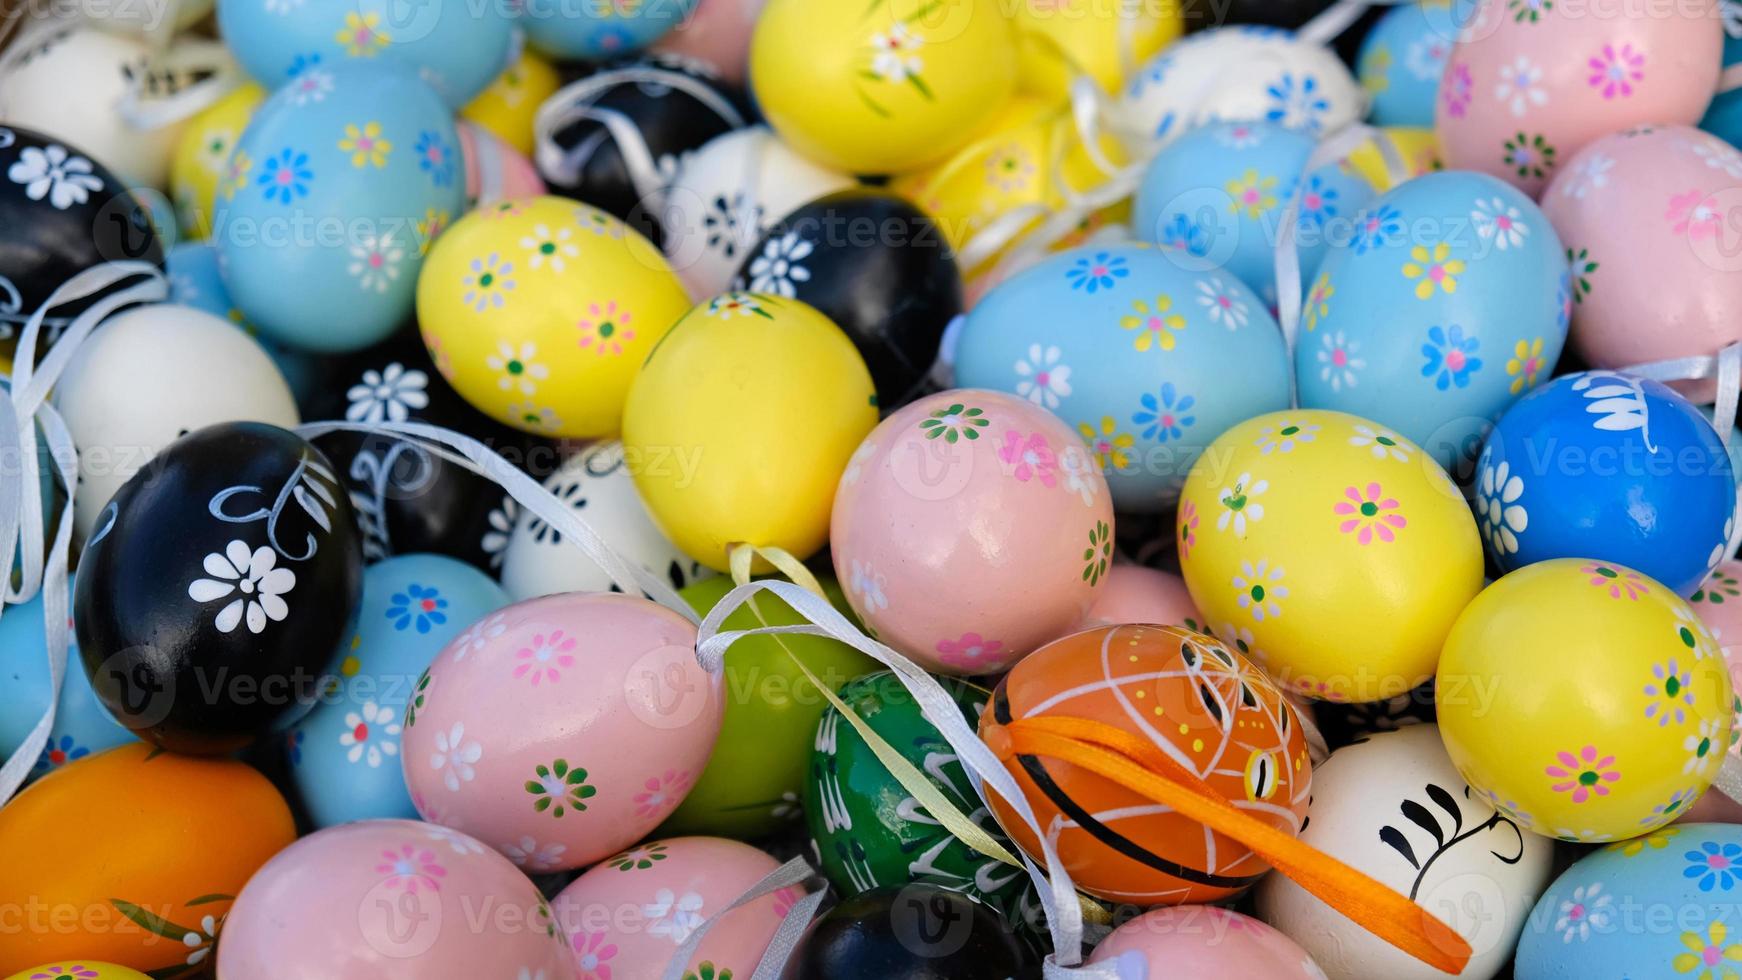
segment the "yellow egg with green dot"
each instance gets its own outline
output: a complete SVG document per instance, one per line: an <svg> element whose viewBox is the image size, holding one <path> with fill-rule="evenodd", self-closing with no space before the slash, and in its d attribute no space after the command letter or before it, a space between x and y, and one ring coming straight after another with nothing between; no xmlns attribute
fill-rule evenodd
<svg viewBox="0 0 1742 980"><path fill-rule="evenodd" d="M462 117L484 128L523 155L531 156L534 145L534 119L541 104L559 88L560 77L553 66L529 48L523 48L519 60L508 68L461 110Z"/></svg>
<svg viewBox="0 0 1742 980"><path fill-rule="evenodd" d="M190 119L179 138L171 163L170 180L178 227L183 240L201 240L211 236L215 198L218 188L230 174L230 156L254 112L268 94L258 83L249 82L226 95Z"/></svg>

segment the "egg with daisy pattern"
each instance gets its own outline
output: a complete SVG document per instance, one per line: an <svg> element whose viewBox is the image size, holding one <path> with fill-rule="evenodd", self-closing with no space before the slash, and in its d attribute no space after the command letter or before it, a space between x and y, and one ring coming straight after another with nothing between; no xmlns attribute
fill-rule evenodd
<svg viewBox="0 0 1742 980"><path fill-rule="evenodd" d="M1304 298L1294 352L1300 405L1354 413L1392 429L1421 446L1441 465L1462 476L1479 450L1485 430L1517 398L1548 379L1565 343L1573 299L1560 239L1544 214L1525 194L1495 178L1471 172L1441 172L1410 179L1359 211L1341 229L1347 247L1333 249L1315 275L1303 276Z"/></svg>
<svg viewBox="0 0 1742 980"><path fill-rule="evenodd" d="M1201 456L1187 479L1175 525L1183 576L1197 608L1220 635L1251 636L1245 647L1285 689L1323 700L1365 702L1405 694L1433 675L1442 642L1457 616L1482 585L1482 545L1468 505L1445 471L1414 442L1372 420L1325 410L1296 410L1261 415L1226 430Z"/></svg>
<svg viewBox="0 0 1742 980"><path fill-rule="evenodd" d="M321 353L353 351L383 339L411 317L418 274L431 241L464 208L464 179L451 109L408 69L387 63L358 61L308 68L260 105L230 156L215 201L220 270L236 308L267 337L295 348Z"/></svg>

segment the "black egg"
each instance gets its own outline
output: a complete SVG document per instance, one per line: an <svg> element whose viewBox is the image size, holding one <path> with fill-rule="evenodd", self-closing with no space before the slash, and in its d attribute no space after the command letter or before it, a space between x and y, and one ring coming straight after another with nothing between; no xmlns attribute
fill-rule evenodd
<svg viewBox="0 0 1742 980"><path fill-rule="evenodd" d="M1181 13L1184 28L1187 33L1230 25L1247 25L1273 27L1292 31L1303 26L1332 5L1336 0L1182 0ZM1353 64L1362 39L1389 6L1376 4L1363 12L1354 23L1335 38L1331 45L1346 62Z"/></svg>
<svg viewBox="0 0 1742 980"><path fill-rule="evenodd" d="M331 461L356 511L366 562L406 553L436 553L456 558L493 574L499 568L517 512L513 502L496 483L407 441L389 436L340 432L319 437L315 443ZM505 427L472 408L442 378L414 326L360 352L329 360L325 375L299 408L308 421L346 420L355 422L408 421L441 426L479 440L540 482L562 465L557 442Z"/></svg>
<svg viewBox="0 0 1742 980"><path fill-rule="evenodd" d="M594 112L616 116L638 131L664 182L669 183L682 156L697 149L715 137L752 121L741 93L716 77L709 66L693 60L656 55L642 59L603 66L592 77L603 86L589 102ZM596 118L585 118L557 129L552 140L578 165L577 180L540 166L541 175L552 192L584 201L622 219L658 245L663 239L658 200L644 200L644 188L636 187L612 132ZM624 73L635 73L637 77L611 81ZM664 83L644 79L657 76L668 80Z"/></svg>
<svg viewBox="0 0 1742 980"><path fill-rule="evenodd" d="M353 512L328 459L308 442L291 432L262 423L227 423L198 430L174 442L119 489L102 513L80 559L73 605L80 655L98 697L122 725L148 741L177 752L219 754L236 750L277 725L289 724L314 704L325 672L348 632L360 597L363 558Z"/></svg>
<svg viewBox="0 0 1742 980"><path fill-rule="evenodd" d="M14 344L24 325L58 287L83 270L108 261L141 260L163 268L164 251L147 209L112 173L78 149L47 135L0 124L0 341ZM94 298L58 306L44 322L43 345L53 342L72 317L91 304Z"/></svg>
<svg viewBox="0 0 1742 980"><path fill-rule="evenodd" d="M1037 977L1039 972L995 911L959 892L933 885L911 884L904 887L874 889L842 902L811 925L787 964L782 980L1007 980Z"/></svg>
<svg viewBox="0 0 1742 980"><path fill-rule="evenodd" d="M820 197L789 214L750 251L737 277L743 289L800 299L821 311L851 336L870 370L883 408L888 411L911 399L934 363L945 328L963 307L961 275L953 254L936 223L911 203L891 193L873 189L852 189Z"/></svg>

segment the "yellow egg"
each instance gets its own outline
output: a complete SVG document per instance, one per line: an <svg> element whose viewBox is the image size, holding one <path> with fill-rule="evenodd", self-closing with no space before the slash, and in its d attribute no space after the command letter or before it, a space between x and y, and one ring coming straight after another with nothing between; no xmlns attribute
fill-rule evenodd
<svg viewBox="0 0 1742 980"><path fill-rule="evenodd" d="M258 771L236 761L176 755L144 744L131 744L70 763L27 788L0 812L0 904L18 917L0 927L0 974L83 956L140 970L178 976L171 968L211 958L217 930L234 897L257 869L296 838L291 814L281 795Z"/></svg>
<svg viewBox="0 0 1742 980"><path fill-rule="evenodd" d="M1134 71L1182 33L1180 5L1168 0L1147 0L1143 2L1111 3L1101 0L1019 0L1012 13L1021 41L1020 78L1023 91L1051 98L1065 97L1076 74L1088 74L1107 92L1118 93Z"/></svg>
<svg viewBox="0 0 1742 980"><path fill-rule="evenodd" d="M4 980L152 980L148 975L129 968L81 957L70 957L61 962L44 964L20 971Z"/></svg>
<svg viewBox="0 0 1742 980"><path fill-rule="evenodd" d="M531 157L534 143L534 118L540 105L559 88L560 79L555 68L528 47L523 47L519 61L507 69L461 110L461 116L483 127L522 154Z"/></svg>
<svg viewBox="0 0 1742 980"><path fill-rule="evenodd" d="M1403 165L1406 180L1443 168L1435 135L1432 129L1403 127L1388 127L1378 130L1393 148ZM1384 158L1374 140L1369 138L1347 157L1348 163L1382 194L1400 182L1392 180Z"/></svg>
<svg viewBox="0 0 1742 980"><path fill-rule="evenodd" d="M758 21L751 47L751 79L761 110L783 140L800 153L835 169L862 174L901 173L943 160L971 138L986 117L999 109L1016 90L1018 54L1016 33L997 0L871 0L870 4L805 0L770 0Z"/></svg>
<svg viewBox="0 0 1742 980"><path fill-rule="evenodd" d="M1184 487L1177 520L1182 572L1194 601L1213 630L1242 640L1285 689L1337 701L1370 701L1406 693L1432 677L1443 640L1458 614L1482 586L1483 566L1480 538L1468 504L1439 465L1408 440L1356 416L1319 409L1262 414L1219 435L1194 465Z"/></svg>
<svg viewBox="0 0 1742 980"><path fill-rule="evenodd" d="M230 154L256 109L268 93L259 85L250 81L191 118L180 136L171 162L170 181L181 237L186 240L202 240L210 235L213 221L214 200L218 187L227 175Z"/></svg>
<svg viewBox="0 0 1742 980"><path fill-rule="evenodd" d="M937 166L893 179L889 187L932 215L951 246L959 251L1001 216L1027 208L1034 214L1001 247L969 257L963 274L970 280L989 270L1000 257L1044 221L1044 215L1067 204L1065 194L1058 184L1060 178L1072 192L1083 193L1107 182L1109 175L1087 150L1066 107L1035 96L1017 96L993 116L982 135ZM1121 144L1109 135L1098 140L1105 161L1116 168L1129 160ZM1091 224L1117 223L1130 209L1127 200L1092 215ZM1071 247L1072 239L1056 243L1058 248Z"/></svg>
<svg viewBox="0 0 1742 980"><path fill-rule="evenodd" d="M699 562L726 571L728 547L736 543L778 547L805 559L826 544L835 489L848 462L879 418L871 375L853 343L838 326L804 302L760 294L728 293L695 307L655 348L630 392L622 426L626 460L652 516L673 543Z"/></svg>
<svg viewBox="0 0 1742 980"><path fill-rule="evenodd" d="M1446 639L1436 685L1439 726L1447 751L1467 781L1503 811L1538 833L1588 843L1641 835L1680 816L1712 781L1732 740L1733 696L1729 674L1716 642L1683 600L1665 586L1623 566L1585 559L1557 559L1527 566L1498 579L1469 604Z"/></svg>
<svg viewBox="0 0 1742 980"><path fill-rule="evenodd" d="M436 367L463 398L490 417L525 431L578 438L606 437L618 433L625 396L644 359L690 305L683 286L657 248L616 218L576 201L549 196L507 201L468 214L436 240L419 275L416 313Z"/></svg>

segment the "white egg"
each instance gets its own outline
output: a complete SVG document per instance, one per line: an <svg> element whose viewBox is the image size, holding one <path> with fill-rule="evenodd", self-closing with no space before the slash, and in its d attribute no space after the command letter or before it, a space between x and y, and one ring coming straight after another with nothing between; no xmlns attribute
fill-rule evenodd
<svg viewBox="0 0 1742 980"><path fill-rule="evenodd" d="M1446 755L1436 726L1424 724L1374 735L1338 750L1313 771L1313 796L1301 840L1404 894L1454 928L1470 943L1474 954L1459 980L1487 980L1500 972L1509 959L1530 912L1551 874L1552 841L1521 829L1463 781ZM1257 913L1307 950L1331 980L1426 980L1451 976L1424 964L1358 926L1284 876L1270 874L1256 890Z"/></svg>

